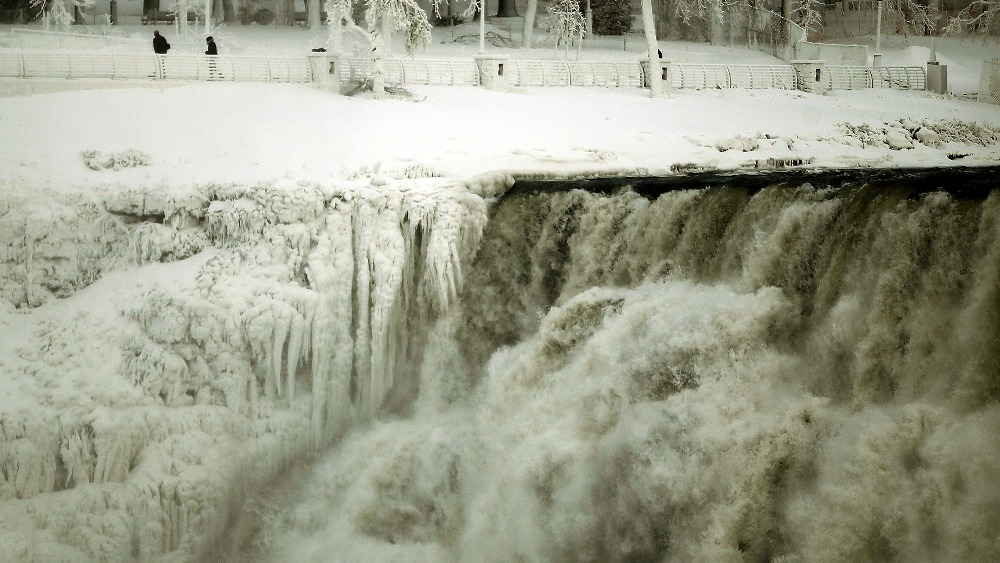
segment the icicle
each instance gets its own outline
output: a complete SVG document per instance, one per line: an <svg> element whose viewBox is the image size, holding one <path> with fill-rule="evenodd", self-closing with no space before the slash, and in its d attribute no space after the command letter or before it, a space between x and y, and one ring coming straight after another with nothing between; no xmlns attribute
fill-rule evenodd
<svg viewBox="0 0 1000 563"><path fill-rule="evenodd" d="M271 367L274 378L274 390L280 398L282 394L282 360L284 348L291 320L284 310L275 302L271 302L274 304L273 315L274 324L273 343L271 354Z"/></svg>
<svg viewBox="0 0 1000 563"><path fill-rule="evenodd" d="M304 329L302 317L292 314L291 318L287 352L287 375L288 399L290 404L294 400L295 392L295 380L296 370L298 363L300 350L302 346L303 335Z"/></svg>
<svg viewBox="0 0 1000 563"><path fill-rule="evenodd" d="M354 205L354 268L355 282L354 303L355 319L354 350L354 373L357 380L357 403L364 416L371 416L370 398L366 385L371 375L371 363L370 288L372 284L368 253L371 246L372 230L375 222L374 211L369 203L359 198Z"/></svg>

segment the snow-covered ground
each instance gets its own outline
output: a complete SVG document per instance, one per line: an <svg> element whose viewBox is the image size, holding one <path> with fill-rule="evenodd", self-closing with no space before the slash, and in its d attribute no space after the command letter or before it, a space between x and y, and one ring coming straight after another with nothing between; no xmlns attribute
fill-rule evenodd
<svg viewBox="0 0 1000 563"><path fill-rule="evenodd" d="M436 314L447 308L461 282L461 268L482 232L488 203L519 177L666 175L693 168L754 169L801 163L809 167L996 166L1000 161L1000 107L977 103L967 96L880 90L810 94L780 91L667 91L658 100L639 89L531 88L500 92L468 87L412 87L410 97L337 96L314 85L23 80L0 80L0 328L0 547L17 560L80 560L204 555L202 542L226 527L230 502L353 423L373 417L393 382L379 381L379 371L416 337L396 334L402 300ZM215 32L223 53L228 44L302 53L325 40L303 30L233 26ZM935 45L955 93L975 91L980 62L992 54L982 42L952 40ZM662 41L665 58L696 62L779 63L757 51ZM370 377L358 405L343 405L349 384L335 368L360 356ZM468 27L438 30L428 56L471 57L477 45L449 42L452 33L475 33ZM927 47L886 41L883 64L924 64ZM622 52L610 41L582 50L582 58L636 58L643 45L636 36ZM371 312L344 327L338 323L352 310L352 287L370 287ZM503 48L513 56L555 57L551 47L527 52ZM341 349L360 323L370 340ZM309 393L294 392L295 380L308 364ZM122 33L146 39L153 28L133 26ZM333 217L355 218L345 232ZM410 256L423 243L425 255Z"/></svg>

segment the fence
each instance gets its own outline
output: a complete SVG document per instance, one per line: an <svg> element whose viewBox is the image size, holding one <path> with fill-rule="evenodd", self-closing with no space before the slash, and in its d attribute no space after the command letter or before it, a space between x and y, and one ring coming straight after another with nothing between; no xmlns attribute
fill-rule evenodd
<svg viewBox="0 0 1000 563"><path fill-rule="evenodd" d="M556 86L642 87L643 79L641 67L637 61L592 61L524 60L510 60L504 63L504 75L508 85L517 87ZM435 59L385 59L384 64L385 82L389 84L440 85L480 85L479 72L474 61ZM361 58L342 59L340 75L342 81L366 79L373 73L371 59Z"/></svg>
<svg viewBox="0 0 1000 563"><path fill-rule="evenodd" d="M612 87L632 87L639 88L643 86L642 68L637 61L623 62L601 61L588 62L582 61L533 60L512 60L507 63L505 72L507 83L512 86L522 87L543 86L589 86Z"/></svg>
<svg viewBox="0 0 1000 563"><path fill-rule="evenodd" d="M824 65L820 78L816 85L819 91L836 90L848 90L878 88L887 88L917 90L926 90L926 75L924 67L877 67L855 66ZM807 90L804 86L800 83L800 89Z"/></svg>
<svg viewBox="0 0 1000 563"><path fill-rule="evenodd" d="M384 59L384 76L386 84L443 85L479 85L479 71L473 60L419 59ZM343 58L340 67L340 80L348 82L370 78L373 73L373 64L370 58Z"/></svg>
<svg viewBox="0 0 1000 563"><path fill-rule="evenodd" d="M315 79L307 57L265 57L94 53L10 52L0 54L0 77L29 78L86 78L198 80L244 82L279 82L306 83ZM518 87L557 86L619 87L643 88L645 78L639 61L596 61L510 60L505 63L504 77L508 85ZM810 89L799 83L794 67L783 65L738 65L676 63L666 65L669 87L676 89ZM873 88L926 89L926 76L923 67L824 66L825 70L817 75L816 85L820 91ZM479 70L474 61L437 59L386 59L383 64L386 84L476 86L480 84ZM342 82L369 78L373 71L371 59L341 58L339 78ZM985 63L980 98L987 101L1000 99L1000 62Z"/></svg>
<svg viewBox="0 0 1000 563"><path fill-rule="evenodd" d="M200 80L271 82L288 82L303 83L312 81L311 69L306 57L260 57L173 55L164 56L152 54L62 53L0 53L0 77L31 78L91 78L136 79Z"/></svg>
<svg viewBox="0 0 1000 563"><path fill-rule="evenodd" d="M977 100L980 102L1000 105L1000 60L995 60L991 61L983 61L982 65L979 89Z"/></svg>
<svg viewBox="0 0 1000 563"><path fill-rule="evenodd" d="M671 88L680 89L728 89L732 88L749 89L781 89L790 90L796 88L796 75L793 67L784 65L734 65L677 63L669 65L668 80Z"/></svg>

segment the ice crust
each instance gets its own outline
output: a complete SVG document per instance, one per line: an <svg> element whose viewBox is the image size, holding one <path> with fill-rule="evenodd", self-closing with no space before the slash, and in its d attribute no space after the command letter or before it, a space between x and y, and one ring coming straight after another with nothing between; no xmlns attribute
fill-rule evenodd
<svg viewBox="0 0 1000 563"><path fill-rule="evenodd" d="M278 182L260 185L200 185L182 189L117 187L93 198L56 205L53 198L7 201L0 222L4 241L2 302L29 315L41 315L78 291L111 271L170 261L193 263L189 277L178 285L150 287L120 311L81 311L68 318L54 314L33 334L26 336L0 383L19 401L4 404L0 427L0 496L5 507L0 543L16 548L10 555L20 560L190 560L199 558L221 537L240 499L292 462L380 411L394 392L399 405L410 403L416 387L413 358L433 320L454 302L487 219L487 204L463 184L412 172L397 175L361 174L337 187Z"/></svg>

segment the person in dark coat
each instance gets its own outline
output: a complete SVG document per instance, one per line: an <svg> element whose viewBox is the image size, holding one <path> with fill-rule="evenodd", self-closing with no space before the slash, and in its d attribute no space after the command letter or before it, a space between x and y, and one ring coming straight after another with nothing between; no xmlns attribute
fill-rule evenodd
<svg viewBox="0 0 1000 563"><path fill-rule="evenodd" d="M165 38L159 34L158 30L154 30L153 35L153 47L154 53L159 54L166 54L170 48L169 44Z"/></svg>
<svg viewBox="0 0 1000 563"><path fill-rule="evenodd" d="M212 36L208 36L206 39L207 43L207 51L204 53L207 55L218 55L217 47Z"/></svg>

